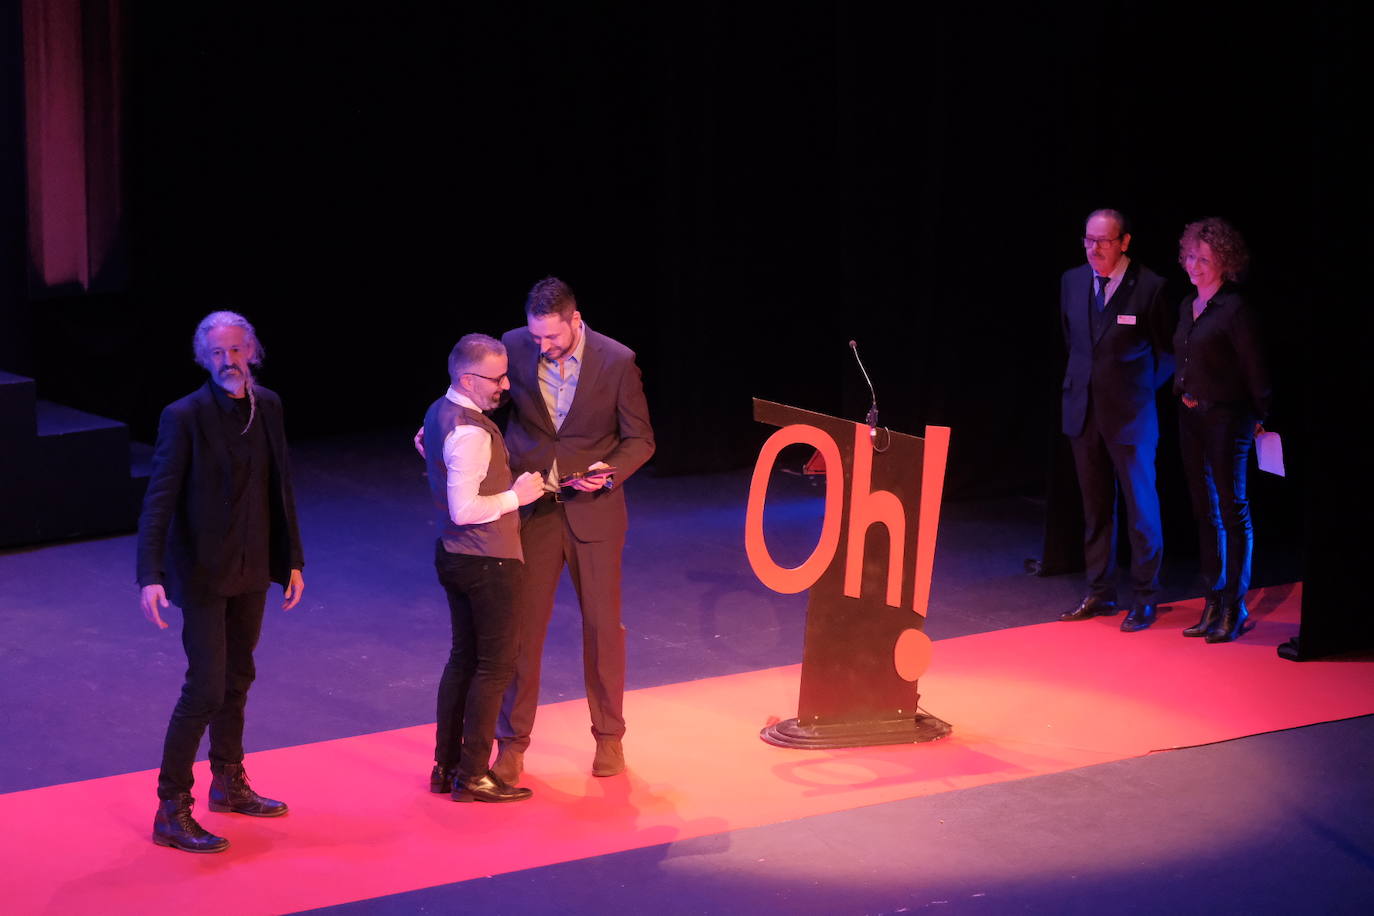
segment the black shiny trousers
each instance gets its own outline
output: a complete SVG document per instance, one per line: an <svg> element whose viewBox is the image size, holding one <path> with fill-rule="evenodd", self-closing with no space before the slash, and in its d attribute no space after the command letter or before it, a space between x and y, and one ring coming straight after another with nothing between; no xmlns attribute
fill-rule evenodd
<svg viewBox="0 0 1374 916"><path fill-rule="evenodd" d="M1253 547L1253 530L1247 492L1247 474L1250 453L1253 447L1256 418L1247 408L1223 404L1194 408L1180 407L1179 421L1181 454L1194 515L1197 522L1202 576L1209 591L1216 594L1224 604L1244 598L1249 588Z"/></svg>

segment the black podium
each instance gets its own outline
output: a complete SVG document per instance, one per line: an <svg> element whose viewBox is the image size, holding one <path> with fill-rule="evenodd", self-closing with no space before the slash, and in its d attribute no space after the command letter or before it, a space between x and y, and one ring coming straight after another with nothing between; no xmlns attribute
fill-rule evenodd
<svg viewBox="0 0 1374 916"><path fill-rule="evenodd" d="M748 560L762 583L776 591L791 594L810 589L797 717L765 728L760 736L771 745L816 748L906 743L935 740L950 734L950 724L918 710L918 680L929 664L932 645L924 633L949 438L947 427L927 427L925 439L893 432L755 398L754 420L780 427L763 446L751 481L745 537ZM770 557L763 535L763 512L770 474L780 450L795 443L814 447L825 474L825 511L817 546L808 559L795 568L780 567Z"/></svg>

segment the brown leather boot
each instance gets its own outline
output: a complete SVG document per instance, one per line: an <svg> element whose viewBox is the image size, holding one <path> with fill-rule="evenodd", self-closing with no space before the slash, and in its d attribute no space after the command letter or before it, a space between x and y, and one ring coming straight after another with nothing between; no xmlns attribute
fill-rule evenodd
<svg viewBox="0 0 1374 916"><path fill-rule="evenodd" d="M592 774L597 777L607 777L616 775L624 771L626 765L621 738L615 737L607 737L597 736L596 741L596 750L592 767Z"/></svg>
<svg viewBox="0 0 1374 916"><path fill-rule="evenodd" d="M512 785L517 784L523 771L523 760L524 752L509 745L503 745L500 749L495 762L490 770L503 782Z"/></svg>

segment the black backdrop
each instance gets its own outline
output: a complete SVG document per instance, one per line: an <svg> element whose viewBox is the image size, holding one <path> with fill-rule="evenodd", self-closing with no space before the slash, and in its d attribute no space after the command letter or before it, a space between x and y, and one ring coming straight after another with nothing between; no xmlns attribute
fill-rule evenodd
<svg viewBox="0 0 1374 916"><path fill-rule="evenodd" d="M7 306L6 327L33 326L31 344L11 368L38 374L44 395L123 419L150 438L161 406L200 381L187 345L195 321L213 306L236 307L256 322L269 355L263 381L285 394L294 436L412 425L444 385L444 354L464 331L499 332L520 322L523 291L550 272L573 284L588 322L639 351L659 439L659 473L720 469L749 463L766 431L750 421L751 395L860 418L868 400L846 344L856 338L877 384L885 424L919 435L927 422L954 427L950 485L955 493L1037 490L1055 433L1062 354L1056 316L1057 274L1083 259L1077 240L1087 210L1114 205L1135 217L1134 256L1180 281L1174 246L1184 221L1223 214L1245 231L1256 253L1253 279L1278 344L1279 428L1300 432L1311 358L1302 315L1340 288L1313 276L1323 255L1368 230L1346 211L1351 170L1358 31L1345 3L1267 11L1252 3L1105 2L1076 6L808 3L240 4L127 4L130 282L126 293Z"/></svg>

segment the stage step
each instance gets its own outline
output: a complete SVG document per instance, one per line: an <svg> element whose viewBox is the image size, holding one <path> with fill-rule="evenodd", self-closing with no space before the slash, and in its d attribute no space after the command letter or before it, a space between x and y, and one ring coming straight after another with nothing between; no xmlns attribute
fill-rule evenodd
<svg viewBox="0 0 1374 916"><path fill-rule="evenodd" d="M152 448L130 443L126 424L37 398L35 380L0 371L0 500L0 547L134 530L147 478Z"/></svg>

